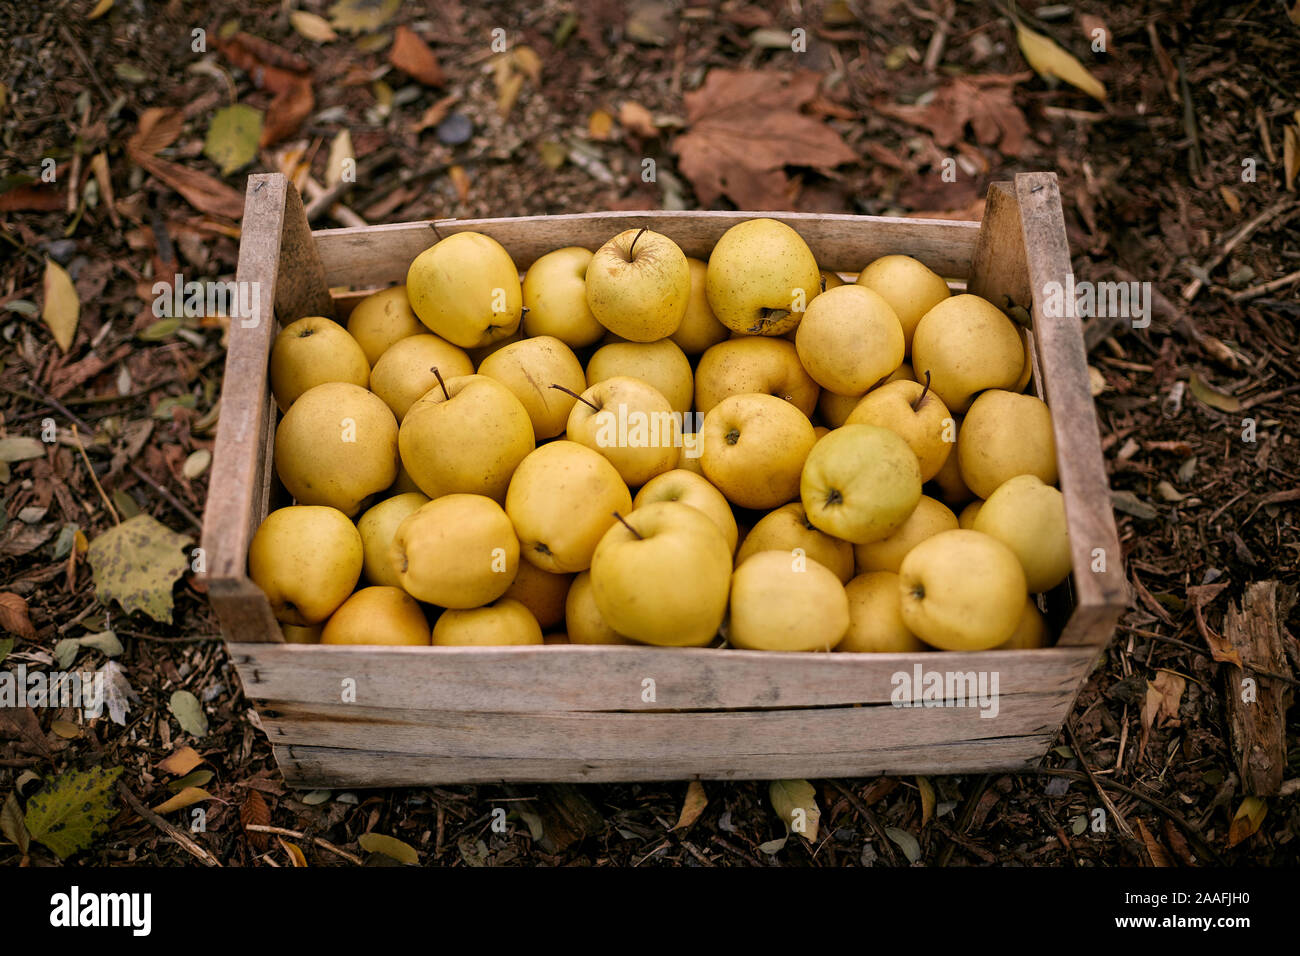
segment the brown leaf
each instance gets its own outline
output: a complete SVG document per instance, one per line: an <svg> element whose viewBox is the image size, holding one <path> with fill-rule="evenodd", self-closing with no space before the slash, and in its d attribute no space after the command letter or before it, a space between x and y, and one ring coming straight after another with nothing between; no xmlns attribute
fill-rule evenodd
<svg viewBox="0 0 1300 956"><path fill-rule="evenodd" d="M1230 823L1226 847L1231 848L1247 839L1258 831L1267 812L1267 804L1262 798L1255 796L1247 796L1243 800Z"/></svg>
<svg viewBox="0 0 1300 956"><path fill-rule="evenodd" d="M181 133L184 121L184 116L181 110L166 108L154 107L145 110L141 115L135 132L128 140L127 146L129 154L138 162L140 157L148 157L171 145Z"/></svg>
<svg viewBox="0 0 1300 956"><path fill-rule="evenodd" d="M939 88L932 99L923 106L878 102L874 104L876 111L890 117L930 130L937 145L950 148L962 141L967 123L971 126L979 143L988 146L996 146L1006 156L1019 156L1023 151L1029 135L1029 126L1023 114L1012 99L1013 84L1029 74L957 77Z"/></svg>
<svg viewBox="0 0 1300 956"><path fill-rule="evenodd" d="M264 64L292 72L306 73L311 71L311 64L306 58L270 41L241 31L237 33L227 41L227 45L237 47Z"/></svg>
<svg viewBox="0 0 1300 956"><path fill-rule="evenodd" d="M217 47L231 64L246 71L256 87L279 94L297 84L309 70L309 63L268 42L240 33L229 39L220 42ZM286 61L280 53L294 58Z"/></svg>
<svg viewBox="0 0 1300 956"><path fill-rule="evenodd" d="M1165 721L1177 718L1186 683L1185 679L1181 675L1169 670L1162 669L1157 672L1155 680L1151 684L1160 694L1157 718L1162 726Z"/></svg>
<svg viewBox="0 0 1300 956"><path fill-rule="evenodd" d="M0 707L0 730L9 736L17 738L25 742L32 751L41 755L48 759L52 756L45 734L33 709L29 706L22 707Z"/></svg>
<svg viewBox="0 0 1300 956"><path fill-rule="evenodd" d="M256 790L250 790L240 809L240 817L241 825L246 828L251 825L260 826L269 825L271 817L269 808L261 794ZM268 835L260 832L248 832L245 828L245 834L251 845L260 852L264 852L268 845Z"/></svg>
<svg viewBox="0 0 1300 956"><path fill-rule="evenodd" d="M183 746L175 751L166 758L159 762L158 768L169 775L184 776L203 762L203 758L190 746Z"/></svg>
<svg viewBox="0 0 1300 956"><path fill-rule="evenodd" d="M288 138L298 132L302 124L311 113L315 105L313 88L309 77L298 77L295 81L276 94L267 110L261 135L260 146L264 148Z"/></svg>
<svg viewBox="0 0 1300 956"><path fill-rule="evenodd" d="M1204 607L1209 604L1228 586L1227 582L1215 584L1189 587L1187 591L1187 597L1193 609L1198 629L1210 650L1212 658L1217 661L1232 663L1239 667L1244 666L1239 653L1224 636L1217 634L1210 629L1204 618Z"/></svg>
<svg viewBox="0 0 1300 956"><path fill-rule="evenodd" d="M6 592L0 594L0 628L18 635L28 640L33 640L37 637L35 630L30 621L28 603L24 598L16 594Z"/></svg>
<svg viewBox="0 0 1300 956"><path fill-rule="evenodd" d="M1155 835L1151 833L1142 820L1138 817L1137 822L1142 840L1152 861L1152 865L1156 867L1169 867L1174 866L1168 854Z"/></svg>
<svg viewBox="0 0 1300 956"><path fill-rule="evenodd" d="M444 85L445 77L433 51L422 38L406 25L397 27L388 59L393 66L425 85L439 87Z"/></svg>
<svg viewBox="0 0 1300 956"><path fill-rule="evenodd" d="M650 111L640 104L633 101L626 101L620 106L619 117L619 123L627 130L633 134L642 138L653 138L658 131Z"/></svg>
<svg viewBox="0 0 1300 956"><path fill-rule="evenodd" d="M237 219L242 217L244 201L243 194L211 176L178 164L153 157L137 157L137 162L151 174L178 192L195 208L211 215Z"/></svg>
<svg viewBox="0 0 1300 956"><path fill-rule="evenodd" d="M51 186L35 184L16 187L0 195L0 213L26 211L50 211L60 209L66 200L66 194Z"/></svg>
<svg viewBox="0 0 1300 956"><path fill-rule="evenodd" d="M711 69L701 89L684 96L690 128L677 138L673 148L679 157L681 171L692 181L701 206L710 206L724 193L742 209L762 210L789 207L794 189L784 169L788 165L828 171L841 164L859 161L833 128L799 110L816 96L821 75L810 71L733 70Z"/></svg>
<svg viewBox="0 0 1300 956"><path fill-rule="evenodd" d="M697 780L693 780L688 783L688 788L678 820L672 829L676 830L688 827L695 823L707 805L708 799L702 783Z"/></svg>

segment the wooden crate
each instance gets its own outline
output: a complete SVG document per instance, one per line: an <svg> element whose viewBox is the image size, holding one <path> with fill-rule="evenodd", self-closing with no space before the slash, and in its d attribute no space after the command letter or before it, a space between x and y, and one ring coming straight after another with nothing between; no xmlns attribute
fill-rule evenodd
<svg viewBox="0 0 1300 956"><path fill-rule="evenodd" d="M1053 408L1060 477L1070 531L1075 572L1048 600L1059 639L1054 647L1030 651L864 655L608 646L464 648L347 647L285 644L267 601L245 572L249 541L272 503L275 408L266 376L269 352L277 326L310 314L334 315L357 296L331 297L330 288L366 289L403 282L409 262L437 239L430 222L310 231L297 193L281 175L254 175L249 181L237 278L258 285L262 322L232 319L218 436L203 531L208 592L247 695L254 701L287 782L298 787L358 787L506 781L605 781L809 777L974 772L1021 767L1039 761L1055 738L1086 675L1113 632L1127 596L1078 318L1046 318L1033 291L1066 277L1070 264L1056 176L1039 173L991 186L983 223L871 217L662 211L437 222L438 235L472 229L499 239L522 270L548 251L568 244L596 248L621 230L647 225L675 239L689 255L704 258L727 227L755 215L771 215L801 232L823 267L851 274L881 254L907 253L1002 307L1029 306L1036 388ZM971 707L898 708L891 703L895 674L928 671L998 675L997 717Z"/></svg>

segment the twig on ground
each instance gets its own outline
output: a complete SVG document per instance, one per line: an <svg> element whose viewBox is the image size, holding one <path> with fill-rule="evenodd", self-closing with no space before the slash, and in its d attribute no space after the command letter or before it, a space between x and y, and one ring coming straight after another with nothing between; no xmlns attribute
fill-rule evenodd
<svg viewBox="0 0 1300 956"><path fill-rule="evenodd" d="M243 826L246 831L288 836L298 839L309 839L318 846L335 854L359 866L365 865L363 860L318 837L309 837L304 833L285 828L263 825L250 825Z"/></svg>
<svg viewBox="0 0 1300 956"><path fill-rule="evenodd" d="M119 781L118 790L125 801L138 816L158 829L207 866L221 867L221 863L205 849L192 840L176 827L157 814L145 807L126 785Z"/></svg>

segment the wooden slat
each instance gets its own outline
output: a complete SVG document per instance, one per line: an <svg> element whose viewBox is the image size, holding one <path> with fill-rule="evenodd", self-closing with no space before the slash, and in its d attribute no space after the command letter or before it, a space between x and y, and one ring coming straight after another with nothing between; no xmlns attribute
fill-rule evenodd
<svg viewBox="0 0 1300 956"><path fill-rule="evenodd" d="M890 702L896 672L912 673L916 663L926 669L959 672L997 671L1000 694L1074 692L1096 656L1094 648L1056 648L1028 651L928 654L774 654L756 651L564 645L535 647L443 648L231 644L229 649L249 698L315 704L340 704L343 687L355 688L355 705L362 706L459 711L488 711L526 713L682 710L832 706ZM654 680L654 701L643 700L644 680Z"/></svg>
<svg viewBox="0 0 1300 956"><path fill-rule="evenodd" d="M1063 282L1071 264L1056 175L1051 173L1017 174L1016 185L1032 301L1032 315L1046 399L1052 411L1060 484L1065 500L1074 569L1072 576L1077 607L1058 643L1063 644L1103 644L1108 641L1127 601L1127 586L1100 445L1096 414L1090 388L1080 320L1077 316L1047 317L1042 307L1049 282ZM1093 571L1095 549L1104 553L1105 570Z"/></svg>
<svg viewBox="0 0 1300 956"><path fill-rule="evenodd" d="M468 757L613 759L631 754L645 760L692 758L708 761L720 758L815 752L828 755L860 752L864 747L887 748L1056 732L1073 697L1073 687L1055 693L999 694L982 717L979 707L896 707L889 705L747 711L656 713L498 713L367 707L356 704L309 705L271 701L258 712L270 742L364 750L382 740L384 748L404 753Z"/></svg>
<svg viewBox="0 0 1300 956"><path fill-rule="evenodd" d="M288 785L298 788L364 788L465 783L525 782L606 782L812 778L979 773L1035 767L1055 736L1039 735L884 749L871 748L867 740L862 752L849 754L798 752L760 756L725 756L704 761L697 758L645 760L631 755L607 759L571 758L505 758L451 757L300 746L275 746L274 752Z"/></svg>
<svg viewBox="0 0 1300 956"><path fill-rule="evenodd" d="M822 268L855 273L874 258L891 253L909 253L943 276L967 276L979 224L971 222L883 217L764 212L661 211L607 212L478 220L437 220L437 236L429 222L319 230L314 235L330 286L366 289L403 282L411 260L443 236L462 231L480 231L502 242L520 269L525 269L543 254L565 246L578 245L594 250L624 230L646 226L675 240L689 256L706 259L715 242L730 226L757 217L768 217L787 223L805 238Z"/></svg>
<svg viewBox="0 0 1300 956"><path fill-rule="evenodd" d="M259 312L256 319L235 316L231 321L220 416L202 534L209 593L226 637L243 641L279 641L283 639L263 594L247 580L245 570L249 543L268 506L271 477L271 455L274 406L270 399L267 368L277 317L289 321L308 314L332 315L332 304L299 195L281 174L249 176L236 281L254 287Z"/></svg>
<svg viewBox="0 0 1300 956"><path fill-rule="evenodd" d="M1028 308L1031 298L1019 205L1011 182L996 182L989 185L984 215L972 254L971 268L966 291L984 298L1005 311L1013 304Z"/></svg>

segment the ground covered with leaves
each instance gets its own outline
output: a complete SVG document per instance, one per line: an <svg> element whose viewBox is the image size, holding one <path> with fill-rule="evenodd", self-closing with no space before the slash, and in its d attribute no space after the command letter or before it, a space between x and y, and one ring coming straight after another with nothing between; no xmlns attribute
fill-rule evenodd
<svg viewBox="0 0 1300 956"><path fill-rule="evenodd" d="M0 413L0 653L6 668L102 670L105 713L88 720L77 707L0 706L0 863L330 865L411 861L442 865L1273 865L1300 861L1296 611L1300 403L1300 210L1294 186L1300 159L1300 8L1284 3L1159 2L1018 7L881 0L757 4L653 0L474 4L361 0L246 3L62 0L0 4ZM1153 284L1150 326L1090 319L1086 341L1133 602L1039 773L761 783L450 787L351 793L298 793L284 786L185 553L197 538L220 403L223 322L157 315L152 288L158 278L233 279L245 175L275 169L293 176L317 226L615 209L746 208L980 219L987 184L1033 169L1059 173L1077 277ZM1268 658L1242 659L1242 634L1272 636ZM786 840L786 823L801 807L814 826ZM1245 682L1265 707L1237 705Z"/></svg>

